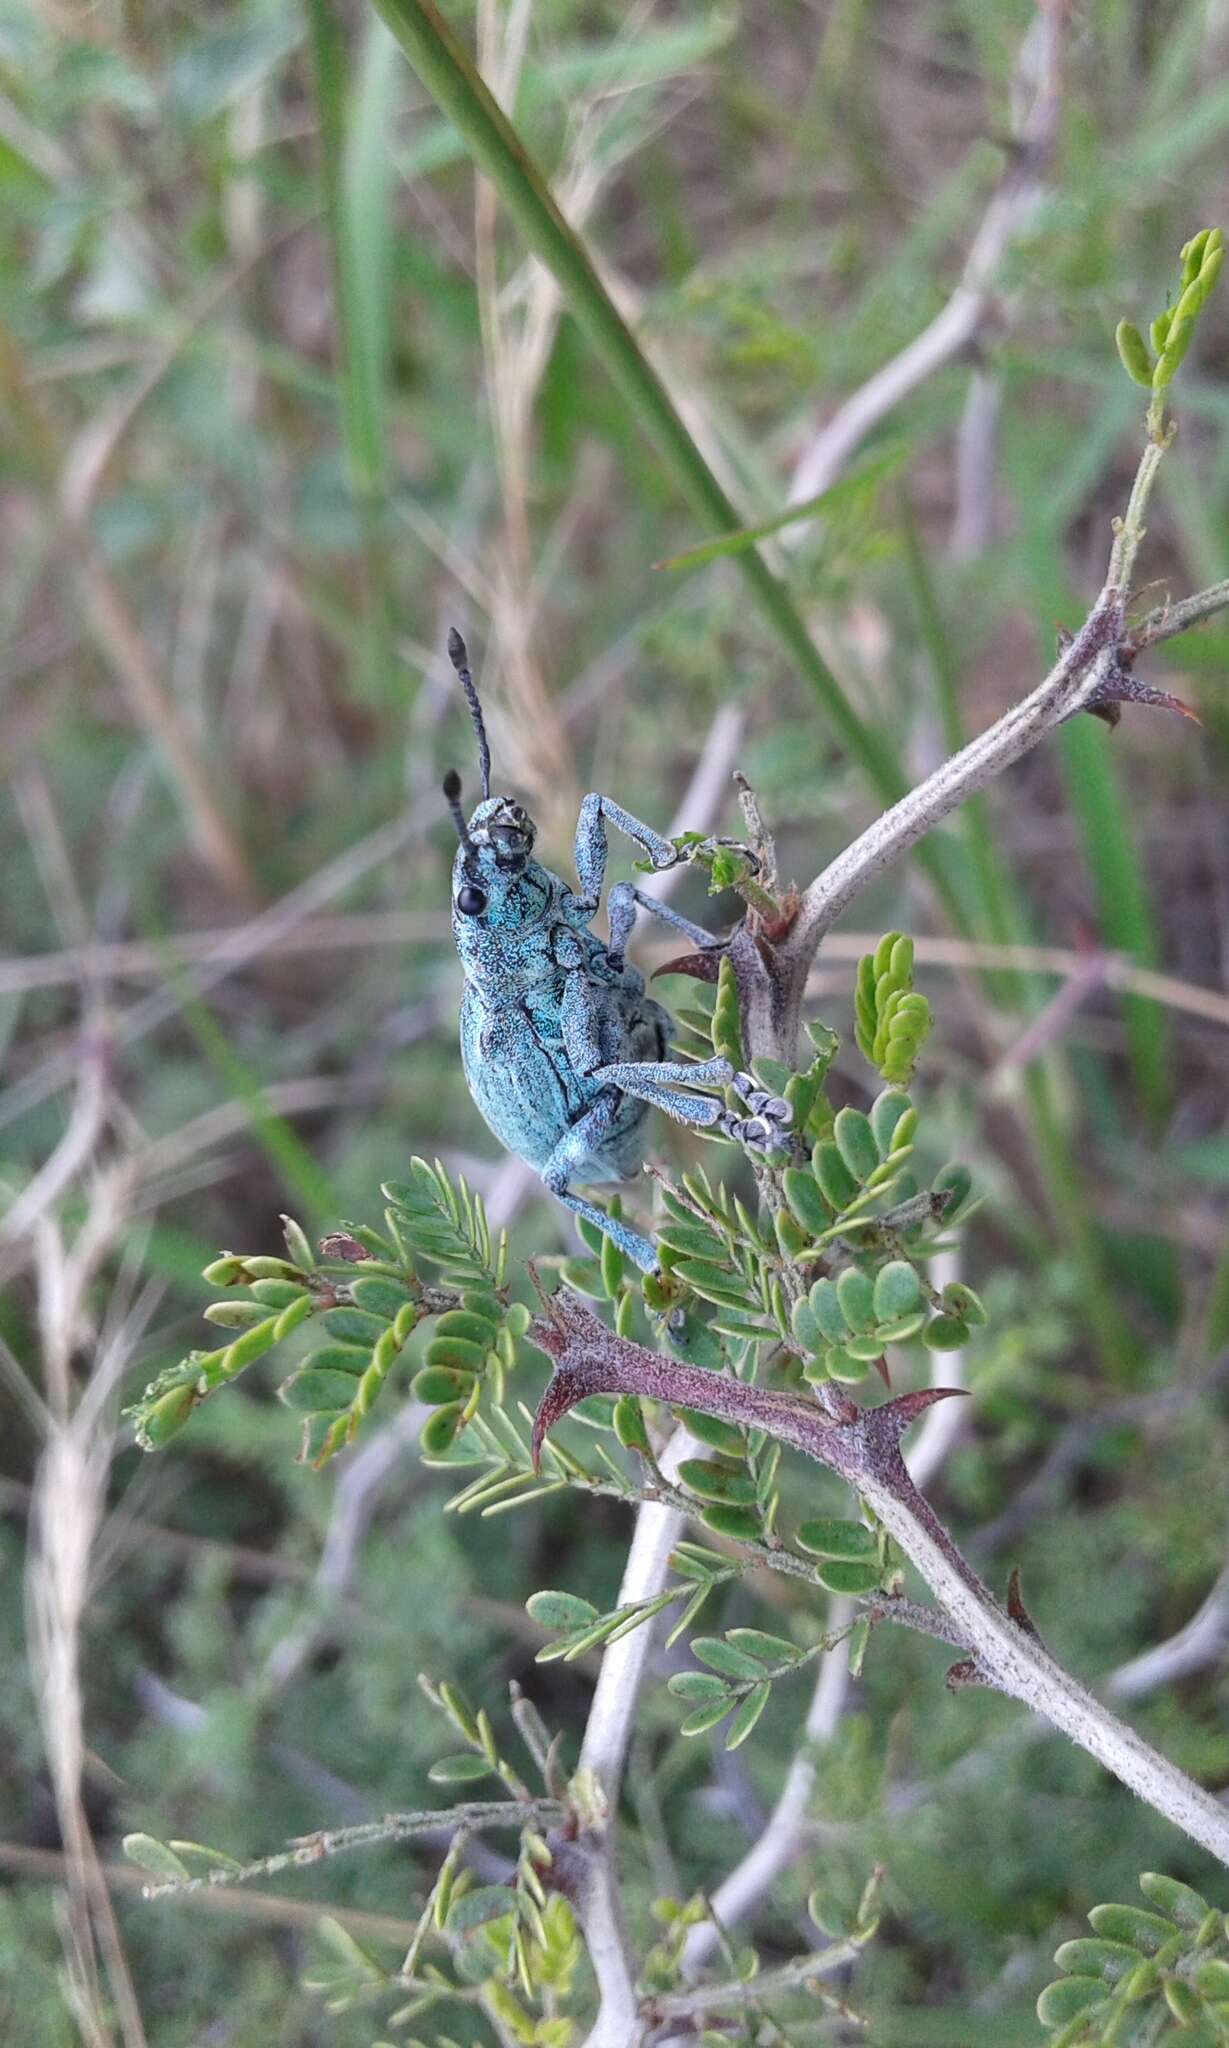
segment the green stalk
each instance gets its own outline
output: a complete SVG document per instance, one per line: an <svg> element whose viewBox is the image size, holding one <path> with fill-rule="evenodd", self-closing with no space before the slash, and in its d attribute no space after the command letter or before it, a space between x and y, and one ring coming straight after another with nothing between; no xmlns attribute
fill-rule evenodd
<svg viewBox="0 0 1229 2048"><path fill-rule="evenodd" d="M248 1114L254 1138L300 1213L315 1226L337 1212L337 1194L332 1180L286 1118L268 1105L264 1086L257 1071L235 1050L223 1028L203 1000L193 991L181 967L172 971L183 993L182 1014L203 1055Z"/></svg>
<svg viewBox="0 0 1229 2048"><path fill-rule="evenodd" d="M397 84L395 49L381 24L372 21L353 89L347 87L344 25L331 0L306 0L315 72L323 194L330 241L339 338L337 382L349 476L360 523L363 569L363 618L358 661L362 694L377 705L389 698L395 669L387 512L389 495L389 397L391 377L392 184L394 172L392 130Z"/></svg>
<svg viewBox="0 0 1229 2048"><path fill-rule="evenodd" d="M1218 1352L1229 1340L1229 1242L1227 1242L1217 1263L1209 1292L1206 1322L1206 1341L1210 1353Z"/></svg>
<svg viewBox="0 0 1229 2048"><path fill-rule="evenodd" d="M1106 733L1089 719L1078 719L1065 726L1059 739L1069 801L1078 821L1097 898L1103 942L1145 967L1159 967L1161 960L1152 910L1138 847L1133 835L1117 769L1109 754ZM1123 1007L1129 1049L1137 1087L1149 1123L1155 1130L1165 1119L1170 1101L1170 1046L1165 1012L1157 1002L1137 996L1124 996Z"/></svg>
<svg viewBox="0 0 1229 2048"><path fill-rule="evenodd" d="M746 525L709 468L661 382L611 300L581 242L561 215L543 176L483 82L470 57L431 0L373 0L426 87L461 134L478 166L490 180L532 251L556 276L570 311L640 425L653 439L675 480L708 531L731 532ZM790 594L753 548L735 558L761 610L816 695L841 742L885 803L895 801L907 787L894 748L884 734L861 720L814 645ZM918 853L959 924L959 905L939 850L924 841ZM316 10L325 0L310 0Z"/></svg>

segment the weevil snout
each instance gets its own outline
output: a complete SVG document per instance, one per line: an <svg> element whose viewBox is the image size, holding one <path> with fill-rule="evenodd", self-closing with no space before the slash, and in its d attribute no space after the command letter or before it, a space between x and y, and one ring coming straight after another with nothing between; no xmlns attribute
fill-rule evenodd
<svg viewBox="0 0 1229 2048"><path fill-rule="evenodd" d="M492 846L501 867L519 867L527 860L534 846L535 828L532 820L522 806L508 799L495 799L491 807L490 814L484 821L488 843Z"/></svg>

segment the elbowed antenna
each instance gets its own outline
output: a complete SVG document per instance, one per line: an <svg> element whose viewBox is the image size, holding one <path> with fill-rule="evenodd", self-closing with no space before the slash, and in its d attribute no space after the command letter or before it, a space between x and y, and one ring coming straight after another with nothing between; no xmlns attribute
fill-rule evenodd
<svg viewBox="0 0 1229 2048"><path fill-rule="evenodd" d="M466 871L476 871L477 864L476 851L470 835L460 799L462 786L459 774L454 770L448 770L443 780L443 792L461 845L464 851Z"/></svg>
<svg viewBox="0 0 1229 2048"><path fill-rule="evenodd" d="M483 799L490 797L491 758L481 705L468 664L468 656L464 639L453 627L449 632L447 645L450 659L457 673L466 697L477 738Z"/></svg>

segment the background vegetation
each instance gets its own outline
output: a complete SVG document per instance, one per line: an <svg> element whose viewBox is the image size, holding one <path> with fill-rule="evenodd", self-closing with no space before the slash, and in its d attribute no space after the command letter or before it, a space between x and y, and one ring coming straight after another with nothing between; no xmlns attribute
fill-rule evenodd
<svg viewBox="0 0 1229 2048"><path fill-rule="evenodd" d="M219 1244L275 1252L287 1208L312 1231L358 1216L417 1151L465 1171L524 1253L575 1249L568 1220L491 1147L459 1075L441 771L472 756L443 641L455 621L480 655L497 771L538 817L546 857L566 865L579 795L600 787L649 820L733 829L729 771L745 767L803 880L872 813L870 780L729 561L659 567L712 537L416 78L368 11L260 0L195 10L106 3L91 12L0 6L0 301L4 926L0 1401L0 1602L10 1655L0 1672L0 2015L13 2041L148 2039L165 2046L371 2043L380 2024L360 2007L330 2016L310 1990L321 1903L404 1945L435 1856L387 1846L232 1897L142 1905L116 1845L134 1827L255 1854L298 1832L421 1804L446 1735L414 1684L420 1669L490 1699L512 1678L565 1730L582 1725L592 1672L533 1660L546 1635L522 1605L544 1583L614 1603L630 1520L621 1505L560 1496L519 1515L448 1520L413 1447L422 1415L390 1389L366 1436L322 1475L293 1462L295 1425L260 1367L158 1460L142 1460L115 1408L202 1336L200 1270ZM1224 10L1092 0L1061 19L1013 4L592 5L546 0L455 15L743 518L768 521L815 478L824 421L943 310L998 196L1016 201L976 336L876 423L825 518L788 529L777 558L822 655L895 773L915 774L1029 688L1096 587L1137 454L1141 405L1111 346L1122 313L1146 321L1185 238L1229 213ZM1022 1566L1030 1610L1058 1655L1086 1679L1116 1673L1128 1710L1171 1757L1211 1786L1227 1781L1225 1383L1229 1329L1225 628L1215 623L1156 652L1147 673L1198 708L1203 732L1154 710L1072 724L946 835L955 902L918 863L867 902L868 922L919 932L918 977L940 1018L917 1089L939 1158L965 1158L985 1194L964 1265L993 1312L965 1361L975 1400L931 1490L983 1571ZM755 1916L764 1956L795 1952L804 1898L820 1877L853 1896L882 1861L885 1920L850 1993L878 2043L1032 2042L1053 1948L1156 1867L1229 1902L1218 1872L1104 1775L996 1698L942 1693L943 1651L902 1633L873 1654L822 1751L809 1852ZM781 1686L745 1748L683 1739L661 1675L644 1696L629 1787L628 1897L643 1945L651 1899L714 1886L760 1827L798 1743L807 1680ZM1143 572L1181 593L1229 568L1226 314L1212 301L1153 506ZM97 1844L132 2002L82 1999L62 1862ZM813 1003L843 1035L850 1099L866 1084L852 1049L852 965L867 937L842 927L824 949ZM720 1625L810 1626L785 1582L732 1589ZM1054 94L1035 205L1018 154L1047 78ZM694 876L678 900L710 916ZM694 1151L662 1126L661 1156Z"/></svg>

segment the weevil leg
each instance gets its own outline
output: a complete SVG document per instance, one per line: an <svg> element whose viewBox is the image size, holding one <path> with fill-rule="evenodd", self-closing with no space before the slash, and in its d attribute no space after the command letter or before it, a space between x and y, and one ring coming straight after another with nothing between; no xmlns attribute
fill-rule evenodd
<svg viewBox="0 0 1229 2048"><path fill-rule="evenodd" d="M732 1082L734 1070L728 1059L717 1056L701 1062L665 1061L617 1062L597 1068L589 1078L634 1096L656 1101L659 1096L648 1091L670 1090L676 1086L727 1086ZM693 1113L678 1120L707 1125L717 1119L707 1113L709 1108L720 1111L712 1097L690 1098L677 1095L676 1100L686 1105Z"/></svg>
<svg viewBox="0 0 1229 2048"><path fill-rule="evenodd" d="M606 1091L558 1142L541 1171L544 1185L563 1205L601 1230L644 1272L653 1272L660 1263L653 1242L571 1190L572 1178L584 1179L594 1157L608 1134L620 1108L619 1092L613 1087Z"/></svg>
<svg viewBox="0 0 1229 2048"><path fill-rule="evenodd" d="M724 1136L751 1149L771 1151L789 1143L788 1129L792 1119L792 1107L785 1098L768 1096L749 1075L734 1076L728 1062L717 1058L703 1063L621 1063L598 1068L592 1078L619 1088L622 1092L652 1104L684 1125L717 1130ZM744 1117L726 1109L721 1101L710 1095L690 1096L677 1091L668 1084L680 1081L691 1083L701 1081L724 1086L731 1082L747 1084L752 1094L752 1114Z"/></svg>
<svg viewBox="0 0 1229 2048"><path fill-rule="evenodd" d="M769 1095L749 1074L735 1075L728 1061L717 1057L695 1064L664 1062L619 1063L597 1068L591 1078L650 1103L685 1125L719 1130L722 1135L751 1149L771 1151L789 1144L788 1132L794 1111L786 1098ZM677 1092L670 1084L736 1085L753 1113L744 1117L728 1110L714 1096L690 1096Z"/></svg>
<svg viewBox="0 0 1229 2048"><path fill-rule="evenodd" d="M610 936L608 949L612 965L618 968L622 966L627 944L639 910L643 910L667 925L679 931L703 949L716 949L722 942L705 929L628 882L621 882L611 890L608 901Z"/></svg>
<svg viewBox="0 0 1229 2048"><path fill-rule="evenodd" d="M627 1065L614 1069L603 1070L603 1075L617 1071L629 1077L618 1084L624 1092L659 1109L681 1124L696 1128L712 1128L720 1125L727 1114L718 1098L707 1095L689 1095L662 1084L640 1078L647 1070L643 1067Z"/></svg>
<svg viewBox="0 0 1229 2048"><path fill-rule="evenodd" d="M581 804L574 844L574 862L579 884L579 899L594 912L600 901L608 858L607 823L614 825L643 849L657 871L678 865L680 856L673 844L608 798L593 792L586 795Z"/></svg>

